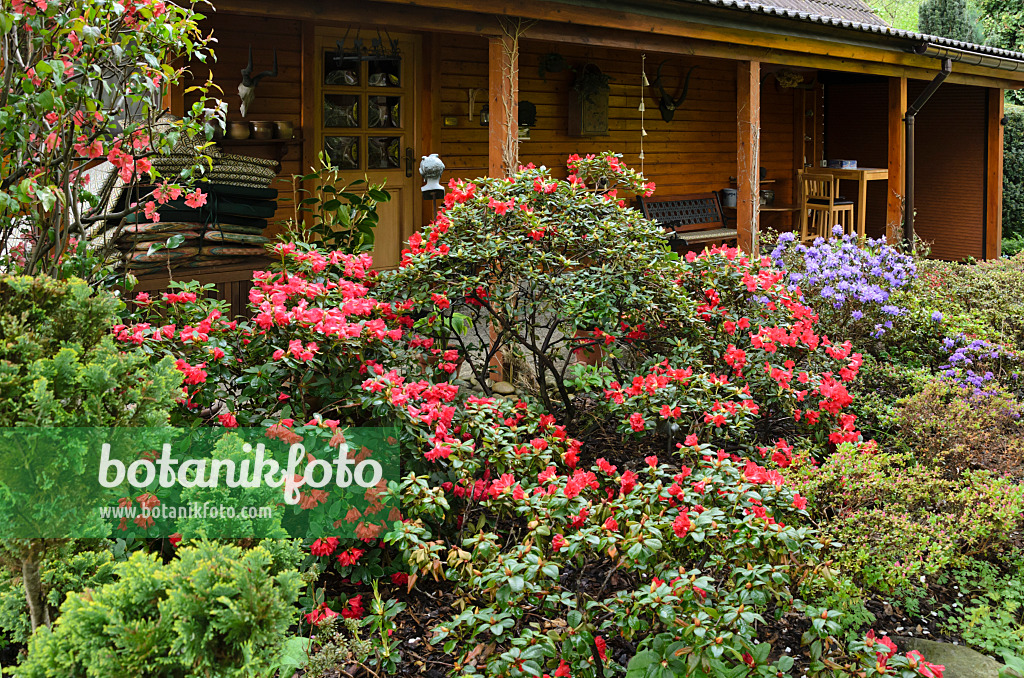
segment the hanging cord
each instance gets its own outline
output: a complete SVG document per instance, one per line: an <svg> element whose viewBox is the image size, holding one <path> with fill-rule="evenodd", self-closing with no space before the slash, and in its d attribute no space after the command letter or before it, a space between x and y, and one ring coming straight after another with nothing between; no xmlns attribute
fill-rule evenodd
<svg viewBox="0 0 1024 678"><path fill-rule="evenodd" d="M640 133L640 150L639 157L641 175L644 171L644 161L645 157L644 150L644 137L648 136L644 124L645 102L645 89L649 84L645 71L645 66L646 54L642 54L641 69L641 80L640 103L638 109L640 113Z"/></svg>

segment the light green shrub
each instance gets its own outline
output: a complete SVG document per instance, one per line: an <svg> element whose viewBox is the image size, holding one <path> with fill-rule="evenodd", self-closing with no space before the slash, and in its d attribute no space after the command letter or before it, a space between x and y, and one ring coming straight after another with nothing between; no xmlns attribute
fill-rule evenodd
<svg viewBox="0 0 1024 678"><path fill-rule="evenodd" d="M295 541L266 541L247 551L233 545L209 542L182 548L177 557L164 565L156 555L138 552L117 566L117 581L94 590L71 594L62 606L59 620L52 628L40 627L30 640L27 660L16 671L19 678L51 678L73 676L104 678L181 678L200 676L207 678L251 678L269 674L289 627L298 620L296 603L302 583L296 566L302 556Z"/></svg>

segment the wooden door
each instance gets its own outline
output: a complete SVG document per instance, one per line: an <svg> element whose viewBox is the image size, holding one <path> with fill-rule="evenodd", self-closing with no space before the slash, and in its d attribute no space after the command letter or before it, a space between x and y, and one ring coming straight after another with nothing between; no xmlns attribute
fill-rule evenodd
<svg viewBox="0 0 1024 678"><path fill-rule="evenodd" d="M419 37L394 34L379 36L376 30L364 31L318 28L316 36L315 82L315 150L325 151L333 164L340 170L343 183L366 177L371 184L384 183L392 200L378 207L379 220L373 253L376 268L395 268L400 260L400 251L417 227L419 191L416 177L414 140L417 139L416 99L419 71L416 57L420 52ZM373 49L358 51L353 48L361 37L367 47L378 37L387 54L375 54ZM398 54L391 54L393 44L398 46Z"/></svg>

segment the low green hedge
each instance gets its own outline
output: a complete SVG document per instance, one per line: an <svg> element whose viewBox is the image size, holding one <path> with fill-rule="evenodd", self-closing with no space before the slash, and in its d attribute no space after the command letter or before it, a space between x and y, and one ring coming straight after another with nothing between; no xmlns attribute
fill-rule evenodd
<svg viewBox="0 0 1024 678"><path fill-rule="evenodd" d="M1012 246L1014 241L1019 242L1024 239L1024 106L1007 106L1005 111L1007 120L1004 130L1003 228L1004 248L1008 243Z"/></svg>

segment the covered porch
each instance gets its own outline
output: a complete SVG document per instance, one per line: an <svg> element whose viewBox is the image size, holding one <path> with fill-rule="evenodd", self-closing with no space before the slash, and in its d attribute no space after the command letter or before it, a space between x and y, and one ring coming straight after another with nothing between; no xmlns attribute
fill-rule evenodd
<svg viewBox="0 0 1024 678"><path fill-rule="evenodd" d="M911 52L914 42L890 34L769 13L717 7L715 2L661 2L627 7L595 2L585 8L553 2L498 3L482 14L475 5L454 0L418 2L306 2L286 7L264 0L226 0L204 23L219 41L212 75L230 104L229 120L241 120L236 89L251 46L259 70L277 51L278 75L260 82L245 120L293 121L297 133L292 139L220 141L228 152L280 159L280 177L301 173L326 149L351 178L385 179L394 199L383 206L374 257L382 268L396 266L405 240L431 218L431 202L420 199L419 157L437 152L447 166L444 178L505 174L511 157L563 171L566 157L612 149L656 183L658 197L735 189L737 206L726 211L744 251L755 249L760 228L797 229L798 173L833 159L857 160L858 167L884 171L884 180L867 182L862 217L868 237L902 237L906 198L904 118L908 106L941 69L940 59ZM949 259L997 257L1001 243L1002 89L1024 85L1024 73L962 59L917 117L916 233L933 244L932 256ZM585 94L591 104L581 110L580 77L607 75L607 91ZM658 107L662 92L677 100L687 91L667 122ZM282 183L277 220L290 218L289 189ZM181 91L167 100L172 113L191 104ZM382 66L369 50L379 40L391 63ZM194 64L194 78L205 79L209 66ZM857 184L842 184L846 196L856 200ZM520 111L535 112L534 120L519 121ZM763 190L774 194L770 204L761 204ZM266 236L280 230L272 221Z"/></svg>

